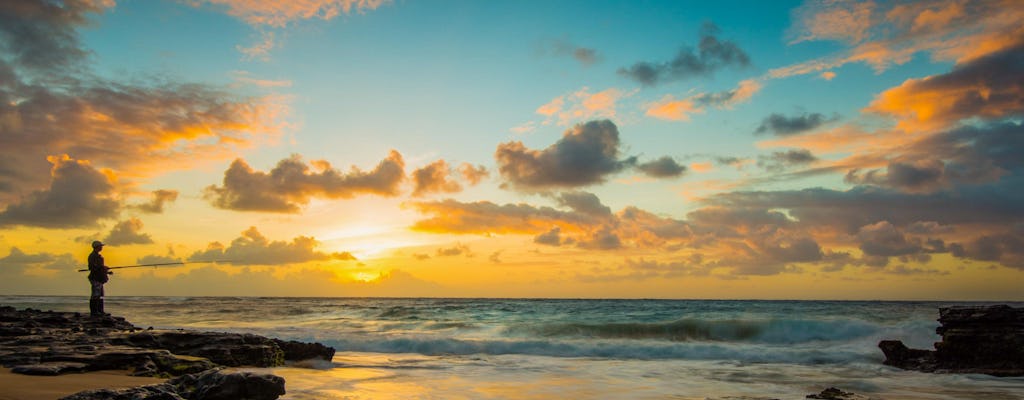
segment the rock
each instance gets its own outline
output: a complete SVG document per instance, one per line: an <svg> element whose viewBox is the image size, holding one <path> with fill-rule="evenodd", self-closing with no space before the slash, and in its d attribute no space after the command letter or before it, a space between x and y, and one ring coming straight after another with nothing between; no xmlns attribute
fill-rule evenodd
<svg viewBox="0 0 1024 400"><path fill-rule="evenodd" d="M284 365L284 353L274 340L260 336L251 334L187 331L170 331L148 330L142 332L130 334L121 341L116 342L144 348L166 349L174 353L206 358L217 364L228 366L247 366L268 367Z"/></svg>
<svg viewBox="0 0 1024 400"><path fill-rule="evenodd" d="M274 400L285 393L285 382L283 378L274 375L243 372L225 374L221 370L213 369L199 373L186 375L158 384L126 389L103 389L84 391L62 398L61 400L187 400Z"/></svg>
<svg viewBox="0 0 1024 400"><path fill-rule="evenodd" d="M811 394L806 396L807 399L837 400L871 400L871 398L860 395L850 392L846 392L834 387L830 387L817 394Z"/></svg>
<svg viewBox="0 0 1024 400"><path fill-rule="evenodd" d="M941 341L935 344L935 350L909 349L897 340L883 340L878 344L886 357L885 364L900 368L925 372L979 373L997 376L1024 376L1024 308L1016 308L1004 305L940 308L938 321L942 324L935 331L943 337Z"/></svg>
<svg viewBox="0 0 1024 400"><path fill-rule="evenodd" d="M242 366L269 367L283 365L286 358L293 359L324 357L328 360L333 356L334 349L315 343L288 342L250 334L183 331L141 330L122 318L111 316L93 317L75 313L30 310L17 310L12 307L0 306L0 365L13 369L16 373L46 375L102 370L131 370L133 375L171 377L197 373L219 366Z"/></svg>
<svg viewBox="0 0 1024 400"><path fill-rule="evenodd" d="M287 361L298 361L319 358L327 361L331 361L335 353L335 349L319 343L309 343L294 341L285 341L278 339L272 339L284 353L284 359Z"/></svg>
<svg viewBox="0 0 1024 400"><path fill-rule="evenodd" d="M71 372L83 372L88 366L88 364L76 362L47 362L43 363L14 366L10 372L27 375L35 375L54 376Z"/></svg>
<svg viewBox="0 0 1024 400"><path fill-rule="evenodd" d="M259 400L274 400L285 393L285 379L275 375L244 372L225 374L214 371L199 374L195 386L195 391L191 398L207 400L234 400L238 399Z"/></svg>

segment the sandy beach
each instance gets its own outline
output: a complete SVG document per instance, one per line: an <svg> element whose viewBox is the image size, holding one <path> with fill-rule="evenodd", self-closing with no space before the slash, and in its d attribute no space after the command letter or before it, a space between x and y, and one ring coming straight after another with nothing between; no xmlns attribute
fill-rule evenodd
<svg viewBox="0 0 1024 400"><path fill-rule="evenodd" d="M68 374L57 376L31 376L12 373L9 368L0 368L0 400L52 400L86 390L104 388L125 388L159 383L165 380L158 378L129 376L127 371L100 371L77 374Z"/></svg>

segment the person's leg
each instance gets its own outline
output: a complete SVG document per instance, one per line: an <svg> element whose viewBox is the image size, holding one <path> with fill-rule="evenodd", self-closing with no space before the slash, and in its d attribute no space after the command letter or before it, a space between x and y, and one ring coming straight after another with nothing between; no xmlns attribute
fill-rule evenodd
<svg viewBox="0 0 1024 400"><path fill-rule="evenodd" d="M103 300L104 292L103 283L96 281L90 281L91 285L90 310L90 315L103 315Z"/></svg>

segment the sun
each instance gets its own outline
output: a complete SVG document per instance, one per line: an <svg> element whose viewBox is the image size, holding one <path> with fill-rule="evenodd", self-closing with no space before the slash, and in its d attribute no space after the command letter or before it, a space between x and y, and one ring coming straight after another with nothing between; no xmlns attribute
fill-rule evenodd
<svg viewBox="0 0 1024 400"><path fill-rule="evenodd" d="M380 278L380 274L374 274L367 272L355 272L350 274L351 278L357 281L364 282L371 282Z"/></svg>

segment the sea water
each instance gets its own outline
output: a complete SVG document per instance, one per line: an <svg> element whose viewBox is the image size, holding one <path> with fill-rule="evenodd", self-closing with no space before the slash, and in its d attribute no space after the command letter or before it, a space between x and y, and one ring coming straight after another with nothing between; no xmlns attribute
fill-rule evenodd
<svg viewBox="0 0 1024 400"><path fill-rule="evenodd" d="M935 332L939 307L966 304L931 302L495 299L493 299L109 297L105 309L141 327L252 333L289 340L320 342L338 349L334 361L255 370L284 376L288 385L284 399L737 399L765 398L798 399L832 386L877 399L1024 399L1024 378L1002 378L973 374L927 374L886 367L877 344L882 339L900 339L910 347L930 349L940 338ZM0 296L0 304L58 311L86 311L86 297Z"/></svg>

